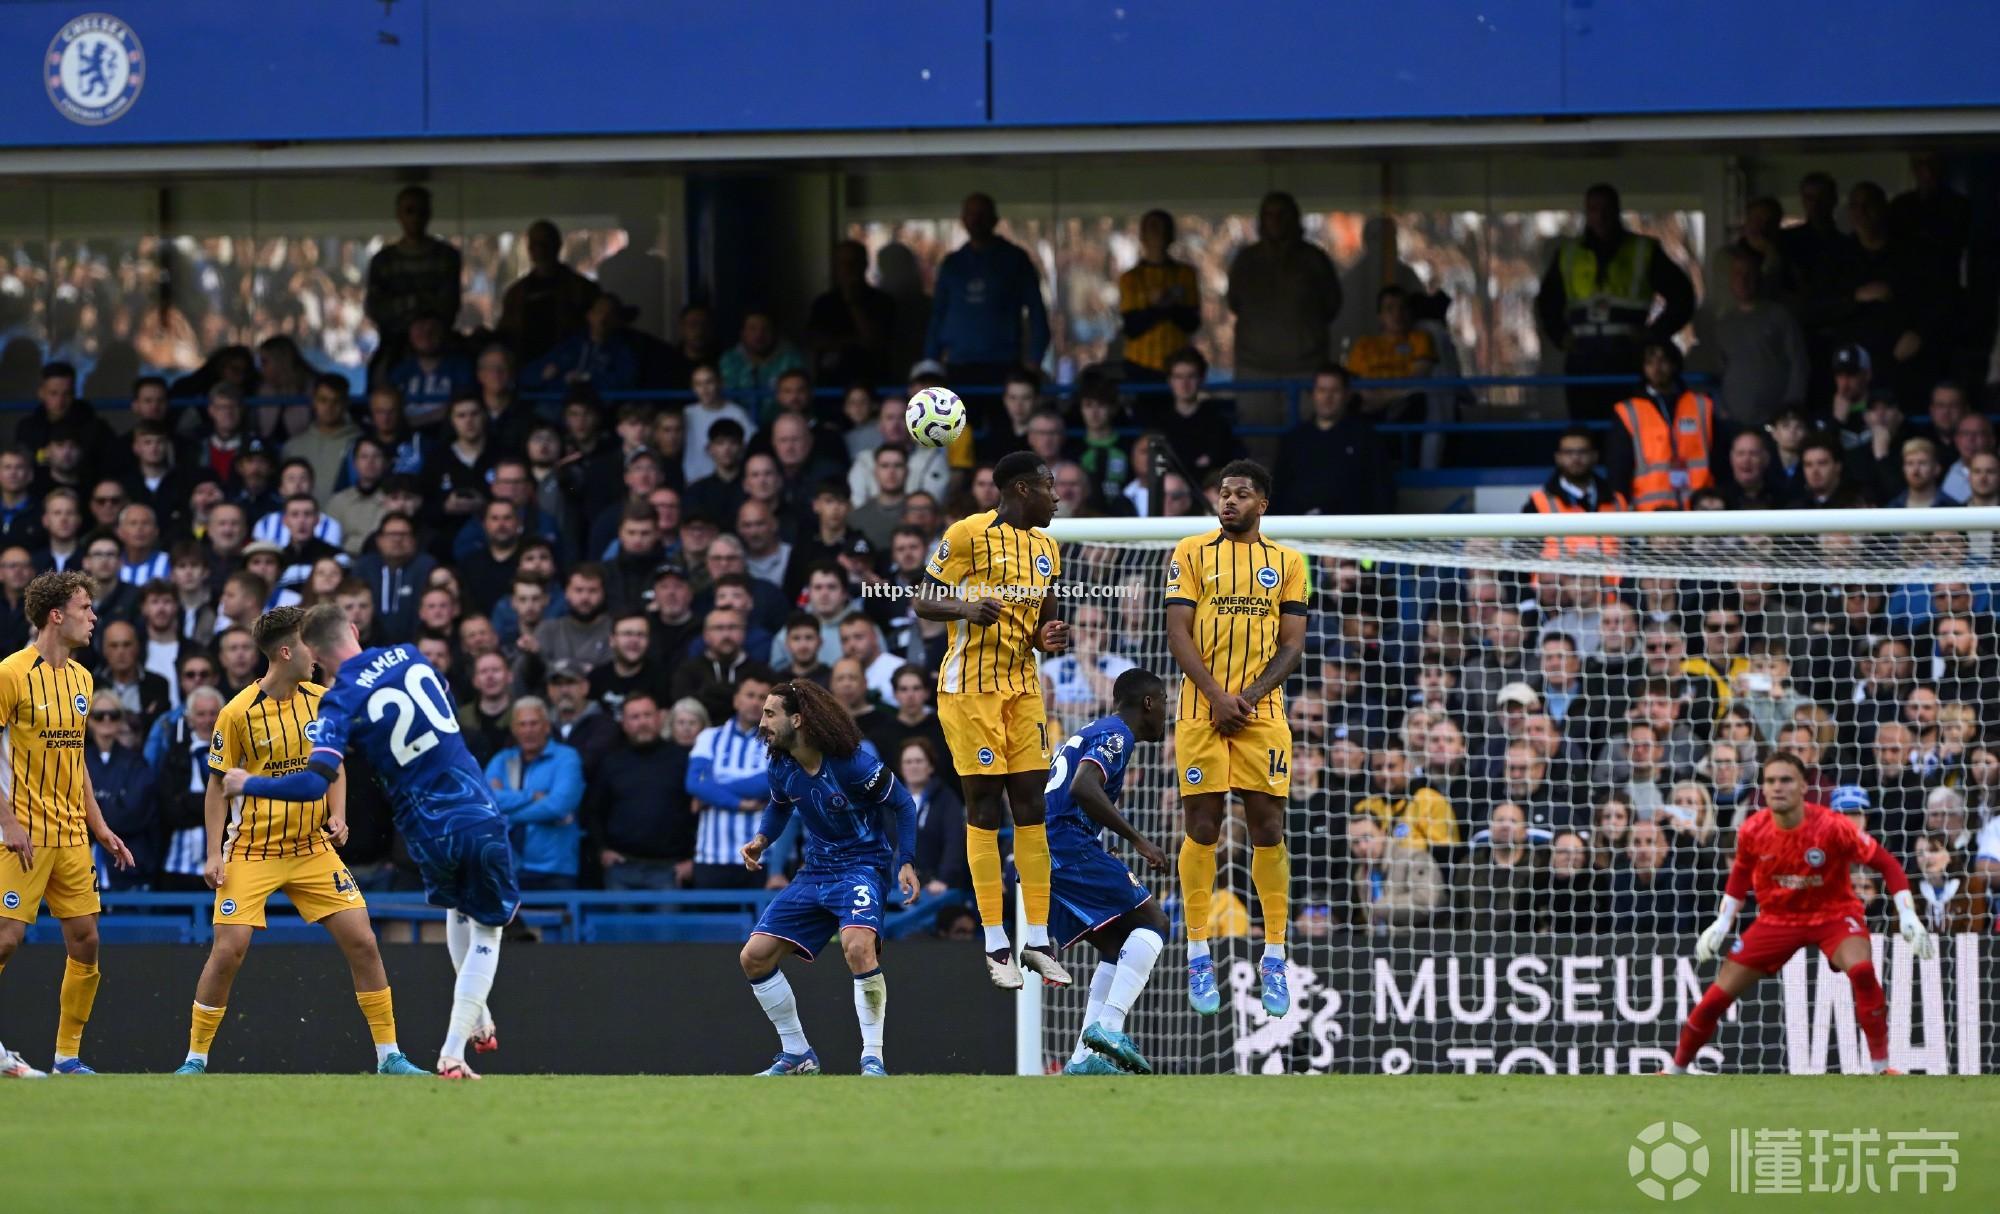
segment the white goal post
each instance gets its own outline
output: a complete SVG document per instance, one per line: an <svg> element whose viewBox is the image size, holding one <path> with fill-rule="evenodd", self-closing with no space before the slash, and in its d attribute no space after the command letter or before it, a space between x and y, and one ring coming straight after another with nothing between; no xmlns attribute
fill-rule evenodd
<svg viewBox="0 0 2000 1214"><path fill-rule="evenodd" d="M1847 807L1900 859L1941 942L1937 961L1917 964L1891 930L1879 884L1858 873L1890 1002L1893 1063L1908 1072L1991 1073L2000 1068L1991 1022L2000 1011L1989 886L2000 886L2000 509L1269 517L1261 532L1312 559L1307 655L1286 688L1294 752L1289 806L1291 1011L1276 1019L1262 1012L1254 976L1263 933L1239 814L1219 845L1214 945L1223 1010L1208 1018L1189 1010L1178 881L1117 848L1169 914L1173 937L1126 1028L1159 1069L1172 1072L1633 1072L1658 1069L1713 968L1694 964L1693 936L1714 911L1739 817L1755 811L1757 763L1777 748L1803 754L1818 797ZM1180 685L1166 645L1161 589L1173 544L1217 524L1197 518L1058 519L1064 582L1108 588L1062 601L1073 653L1042 662L1052 742L1105 710L1108 681L1134 663ZM1866 1070L1845 980L1804 953L1735 1008L1702 1057L1703 1069L1809 1072ZM1082 942L1064 953L1077 987L1020 994L1016 1069L1047 1074L1070 1055L1095 959ZM1121 809L1173 858L1182 834L1170 738L1139 749Z"/></svg>

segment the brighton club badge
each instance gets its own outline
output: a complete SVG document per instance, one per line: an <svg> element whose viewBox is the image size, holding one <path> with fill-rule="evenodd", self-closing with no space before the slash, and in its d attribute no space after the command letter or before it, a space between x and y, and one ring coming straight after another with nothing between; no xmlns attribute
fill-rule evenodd
<svg viewBox="0 0 2000 1214"><path fill-rule="evenodd" d="M143 48L133 31L122 21L107 14L91 13L67 22L52 40L44 60L44 77L50 100L65 117L81 125L102 125L115 121L131 108L143 87L146 66Z"/></svg>

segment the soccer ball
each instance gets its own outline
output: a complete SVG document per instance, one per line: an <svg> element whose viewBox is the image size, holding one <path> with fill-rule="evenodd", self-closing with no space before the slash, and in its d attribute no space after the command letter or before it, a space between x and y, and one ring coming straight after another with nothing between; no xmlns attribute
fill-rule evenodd
<svg viewBox="0 0 2000 1214"><path fill-rule="evenodd" d="M966 409L961 399L947 388L930 387L919 391L910 398L906 410L906 426L915 443L928 448L949 446L963 432L966 422Z"/></svg>

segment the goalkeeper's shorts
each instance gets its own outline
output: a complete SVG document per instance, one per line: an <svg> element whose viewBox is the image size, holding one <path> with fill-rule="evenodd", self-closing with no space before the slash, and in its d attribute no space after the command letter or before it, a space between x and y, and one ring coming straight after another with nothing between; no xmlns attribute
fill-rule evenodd
<svg viewBox="0 0 2000 1214"><path fill-rule="evenodd" d="M1846 939L1857 936L1867 938L1870 934L1858 909L1809 924L1779 924L1760 918L1744 931L1726 955L1727 960L1767 974L1775 973L1800 949L1816 945L1830 962L1835 952Z"/></svg>

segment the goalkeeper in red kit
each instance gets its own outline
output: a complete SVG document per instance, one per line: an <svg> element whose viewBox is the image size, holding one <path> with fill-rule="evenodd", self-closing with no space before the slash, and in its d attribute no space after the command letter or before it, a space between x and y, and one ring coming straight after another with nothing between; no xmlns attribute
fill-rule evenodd
<svg viewBox="0 0 2000 1214"><path fill-rule="evenodd" d="M1777 752L1764 763L1760 778L1766 807L1753 814L1738 831L1737 850L1717 919L1700 935L1695 955L1703 964L1719 954L1747 894L1755 890L1758 917L1731 948L1718 973L1681 1030L1670 1073L1686 1073L1699 1048L1709 1041L1728 1006L1762 979L1777 971L1799 949L1816 945L1848 979L1875 1073L1889 1073L1885 996L1874 966L1863 906L1850 887L1849 866L1861 863L1878 871L1897 908L1900 934L1921 960L1935 957L1935 943L1916 913L1907 877L1896 859L1847 818L1824 806L1805 802L1805 765L1789 752Z"/></svg>

